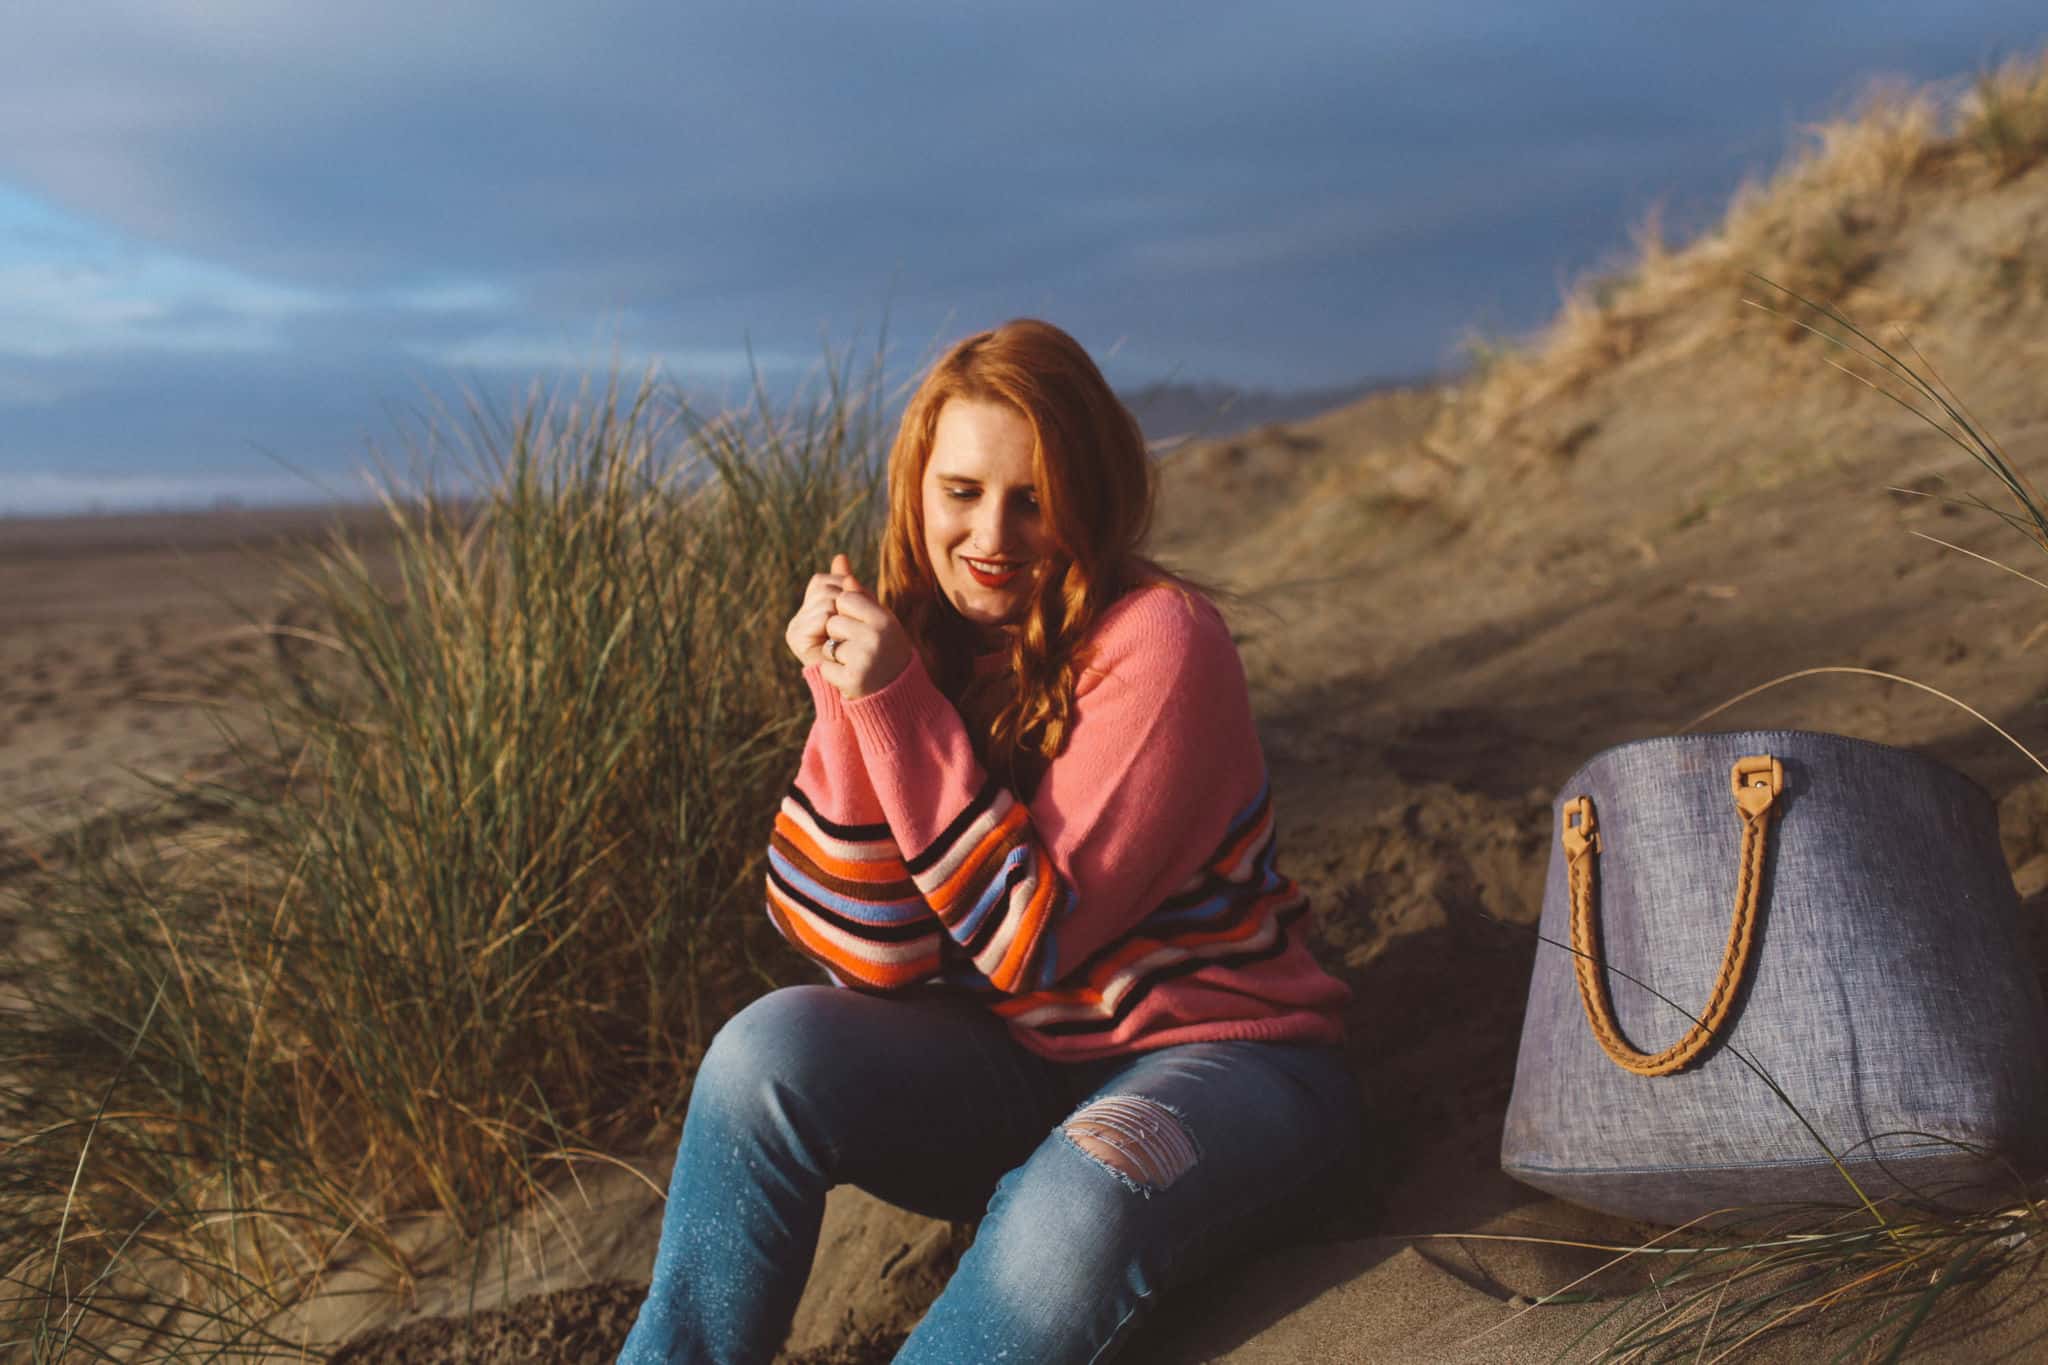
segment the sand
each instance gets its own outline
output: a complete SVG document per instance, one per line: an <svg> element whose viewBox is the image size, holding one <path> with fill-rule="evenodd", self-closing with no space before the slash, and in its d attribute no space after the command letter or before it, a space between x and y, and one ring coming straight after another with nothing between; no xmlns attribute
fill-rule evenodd
<svg viewBox="0 0 2048 1365"><path fill-rule="evenodd" d="M336 522L375 534L382 524L379 513L292 508L166 515L0 520L0 864L24 856L34 834L105 808L137 809L161 795L158 779L192 779L217 770L224 753L217 706L231 700L234 682L270 665L274 645L263 629L293 598L279 548L316 544ZM247 714L231 705L228 719Z"/></svg>

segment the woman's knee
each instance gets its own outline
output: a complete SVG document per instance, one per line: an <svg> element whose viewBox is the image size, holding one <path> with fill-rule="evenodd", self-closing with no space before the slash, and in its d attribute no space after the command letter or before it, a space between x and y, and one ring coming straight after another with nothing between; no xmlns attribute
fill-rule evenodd
<svg viewBox="0 0 2048 1365"><path fill-rule="evenodd" d="M802 985L778 989L758 998L735 1014L719 1029L700 1064L695 1081L695 1091L729 1094L757 1089L763 1081L796 1081L807 1068L816 1064L821 1050L821 1015L828 1013L839 991L829 986Z"/></svg>
<svg viewBox="0 0 2048 1365"><path fill-rule="evenodd" d="M1146 1096L1113 1094L1095 1097L1068 1118L1061 1129L1064 1138L1121 1179L1135 1192L1147 1196L1170 1187L1197 1164L1201 1152L1183 1118L1162 1102Z"/></svg>
<svg viewBox="0 0 2048 1365"><path fill-rule="evenodd" d="M1025 1163L1005 1176L941 1305L956 1301L961 1319L974 1318L977 1332L1010 1343L1087 1341L1099 1346L1133 1325L1143 1306L1163 1287L1175 1256L1164 1202L1143 1183L1145 1161L1104 1159L1063 1128L1054 1132ZM1075 1358L1073 1350L1044 1351L1046 1357Z"/></svg>
<svg viewBox="0 0 2048 1365"><path fill-rule="evenodd" d="M1119 1271L1152 1240L1164 1210L1157 1197L1179 1180L1196 1154L1192 1142L1173 1115L1161 1110L1157 1119L1171 1125L1170 1135L1157 1132L1136 1143L1122 1134L1112 1134L1091 1104L1070 1117L1024 1164L1003 1178L979 1237L998 1260L1020 1267L1044 1263L1049 1257L1083 1270L1083 1277ZM1131 1126L1126 1116L1117 1116L1116 1125L1128 1134Z"/></svg>

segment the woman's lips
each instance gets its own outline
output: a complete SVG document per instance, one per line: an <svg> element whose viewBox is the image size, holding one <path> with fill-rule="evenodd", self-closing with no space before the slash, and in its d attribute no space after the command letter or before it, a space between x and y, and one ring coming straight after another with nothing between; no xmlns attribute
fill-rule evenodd
<svg viewBox="0 0 2048 1365"><path fill-rule="evenodd" d="M1024 568L1023 563L1002 561L976 560L962 556L962 560L974 580L985 588L1001 588L1007 586L1020 576Z"/></svg>

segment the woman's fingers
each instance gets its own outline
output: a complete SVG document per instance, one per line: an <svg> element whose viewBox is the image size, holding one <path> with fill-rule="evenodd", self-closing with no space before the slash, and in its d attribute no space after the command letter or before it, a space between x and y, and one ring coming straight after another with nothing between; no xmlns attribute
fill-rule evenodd
<svg viewBox="0 0 2048 1365"><path fill-rule="evenodd" d="M827 637L827 626L834 613L833 599L829 597L802 606L793 617L786 632L786 640L791 650L801 662L807 665L818 660Z"/></svg>
<svg viewBox="0 0 2048 1365"><path fill-rule="evenodd" d="M807 585L803 604L808 607L823 602L828 602L843 592L847 584L840 576L832 574L818 574L812 576Z"/></svg>
<svg viewBox="0 0 2048 1365"><path fill-rule="evenodd" d="M863 592L849 589L834 599L835 610L826 623L827 637L835 642L823 676L851 700L880 690L904 672L914 651L903 628L886 608Z"/></svg>
<svg viewBox="0 0 2048 1365"><path fill-rule="evenodd" d="M828 667L832 663L823 652L830 637L827 632L829 624L839 610L839 601L850 591L859 591L859 584L853 576L849 557L842 553L835 555L829 571L812 575L806 584L803 600L787 627L785 638L790 649L805 666L815 662Z"/></svg>
<svg viewBox="0 0 2048 1365"><path fill-rule="evenodd" d="M873 624L841 611L832 614L826 618L821 629L822 636L847 644L874 641L879 633Z"/></svg>
<svg viewBox="0 0 2048 1365"><path fill-rule="evenodd" d="M847 588L839 593L834 600L835 609L838 614L847 616L876 628L880 628L894 621L893 615L877 601L858 588Z"/></svg>

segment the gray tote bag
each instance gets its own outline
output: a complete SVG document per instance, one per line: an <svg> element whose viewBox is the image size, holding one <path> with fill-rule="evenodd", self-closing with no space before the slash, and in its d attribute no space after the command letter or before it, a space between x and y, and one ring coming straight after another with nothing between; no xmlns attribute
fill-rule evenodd
<svg viewBox="0 0 2048 1365"><path fill-rule="evenodd" d="M2043 1001L2018 930L2018 902L1998 839L1994 804L1979 786L1944 766L1908 752L1841 736L1793 731L1757 731L1642 740L1596 755L1560 791L1534 971L1502 1146L1503 1169L1523 1182L1570 1201L1630 1217L1672 1224L1783 1202L1857 1203L1837 1159L1865 1196L1961 1207L2017 1195L2016 1173L2038 1169L2048 1108Z"/></svg>

